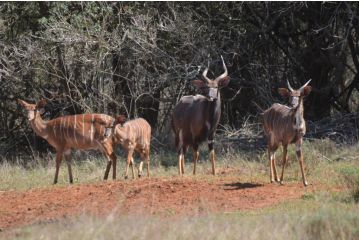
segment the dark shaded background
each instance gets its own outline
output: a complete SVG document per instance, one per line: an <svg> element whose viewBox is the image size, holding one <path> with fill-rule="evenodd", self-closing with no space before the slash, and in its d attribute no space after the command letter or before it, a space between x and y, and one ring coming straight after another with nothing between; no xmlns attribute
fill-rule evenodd
<svg viewBox="0 0 359 240"><path fill-rule="evenodd" d="M256 122L258 113L275 102L284 102L276 92L276 88L286 86L287 79L295 89L311 78L313 91L305 102L305 118L313 122L344 114L357 113L359 97L358 85L359 77L358 45L359 41L358 2L193 2L132 3L128 2L25 2L1 2L0 10L0 156L9 159L16 158L19 154L36 151L47 152L50 146L30 129L25 113L16 102L17 97L32 102L44 98L49 100L44 118L50 119L61 115L88 112L106 113L114 116L123 112L130 118L142 116L150 122L158 146L171 142L169 119L172 109L181 96L196 93L190 82L199 77L206 66L210 62L209 78L222 74L220 55L224 57L231 79L229 86L222 91L223 104L222 125L235 129L240 128L249 118Z"/></svg>

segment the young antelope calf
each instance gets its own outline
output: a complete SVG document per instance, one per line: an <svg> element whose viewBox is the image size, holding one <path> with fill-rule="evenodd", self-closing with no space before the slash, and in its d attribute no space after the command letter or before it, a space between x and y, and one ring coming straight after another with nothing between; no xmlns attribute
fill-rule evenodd
<svg viewBox="0 0 359 240"><path fill-rule="evenodd" d="M151 131L151 127L145 119L141 118L136 119L125 122L125 116L120 116L116 118L114 127L113 140L115 144L121 144L123 148L127 151L127 163L125 173L125 179L129 178L128 177L128 168L131 164L132 171L132 175L133 179L135 178L134 171L134 163L133 156L134 150L140 154L141 160L140 164L138 168L138 177L141 177L142 173L142 169L143 161L146 161L147 169L147 177L150 177L149 166L150 157L149 159L150 149Z"/></svg>
<svg viewBox="0 0 359 240"><path fill-rule="evenodd" d="M283 184L283 178L284 170L287 160L287 148L288 144L295 143L296 145L296 154L300 164L302 178L304 186L308 186L304 171L304 166L302 152L302 139L306 131L305 121L303 115L304 111L303 102L303 98L311 92L312 88L308 85L311 80L310 80L298 90L293 90L288 81L288 89L284 88L279 88L278 91L284 97L289 97L289 100L291 107L276 103L272 105L269 109L265 110L262 116L263 118L263 126L268 142L268 150L270 165L270 182L279 181L278 179L275 161L275 152L281 143L283 146L283 158L282 171L280 179L280 183Z"/></svg>

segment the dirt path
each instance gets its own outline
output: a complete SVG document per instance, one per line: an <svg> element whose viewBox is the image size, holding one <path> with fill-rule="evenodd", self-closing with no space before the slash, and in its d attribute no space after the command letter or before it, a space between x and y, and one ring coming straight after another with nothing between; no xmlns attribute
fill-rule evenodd
<svg viewBox="0 0 359 240"><path fill-rule="evenodd" d="M291 199L300 198L305 191L310 191L312 187L304 188L301 183L281 185L273 184L259 184L238 182L238 178L231 177L221 178L195 179L189 177L181 178L168 178L159 178L143 179L132 181L112 181L93 184L72 185L33 189L26 191L12 191L0 192L0 228L5 229L38 222L54 220L78 215L82 213L100 215L104 215L114 211L119 214L129 214L144 213L170 215L179 214L199 214L209 212L225 212L266 207Z"/></svg>

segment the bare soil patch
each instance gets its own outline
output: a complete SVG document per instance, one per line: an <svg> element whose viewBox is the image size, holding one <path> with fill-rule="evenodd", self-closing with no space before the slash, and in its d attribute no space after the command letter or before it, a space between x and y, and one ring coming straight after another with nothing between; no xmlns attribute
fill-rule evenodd
<svg viewBox="0 0 359 240"><path fill-rule="evenodd" d="M147 178L126 181L122 180L103 182L95 184L83 184L63 186L50 186L46 188L39 188L26 191L10 191L0 192L0 229L6 229L34 223L51 221L83 214L105 215L111 213L122 215L127 214L157 214L165 216L192 215L214 212L225 212L261 208L277 204L284 201L301 197L303 193L314 190L313 186L304 188L301 183L294 183L282 185L265 183L251 183L241 182L238 177L228 176L194 178L190 176L185 177Z"/></svg>

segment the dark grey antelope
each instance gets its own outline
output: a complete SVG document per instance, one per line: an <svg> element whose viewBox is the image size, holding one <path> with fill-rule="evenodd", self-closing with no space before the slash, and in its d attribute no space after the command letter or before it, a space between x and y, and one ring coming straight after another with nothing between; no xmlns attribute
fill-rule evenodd
<svg viewBox="0 0 359 240"><path fill-rule="evenodd" d="M210 158L212 165L212 172L215 176L215 163L214 140L214 135L218 125L221 113L221 106L220 93L219 89L227 86L230 80L226 66L222 56L221 55L224 71L225 72L213 80L212 80L207 77L208 67L204 70L203 74L204 81L200 80L194 80L192 83L194 86L202 91L203 95L197 95L183 96L175 107L172 116L172 128L175 134L175 142L178 153L178 166L180 175L184 174L184 157L189 146L192 146L193 150L193 157L194 165L193 174L196 175L196 166L199 156L198 150L200 143L207 141L210 153Z"/></svg>
<svg viewBox="0 0 359 240"><path fill-rule="evenodd" d="M284 88L279 88L278 91L283 97L289 98L290 107L281 104L275 103L268 109L263 112L263 126L268 142L268 151L270 166L270 182L279 181L277 174L275 159L275 152L281 143L283 147L283 154L282 171L280 179L280 183L283 184L283 177L285 166L287 162L287 146L292 143L295 143L296 147L296 153L300 166L304 186L308 185L305 175L302 148L302 140L306 130L306 124L303 115L304 111L303 102L303 98L309 94L312 90L311 86L307 86L311 80L310 80L299 89L295 91L288 82L288 89Z"/></svg>

